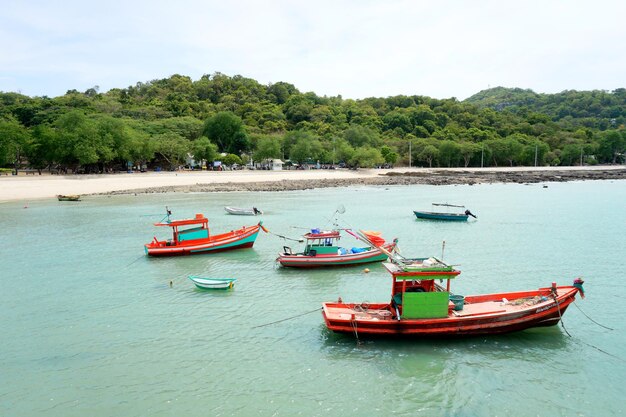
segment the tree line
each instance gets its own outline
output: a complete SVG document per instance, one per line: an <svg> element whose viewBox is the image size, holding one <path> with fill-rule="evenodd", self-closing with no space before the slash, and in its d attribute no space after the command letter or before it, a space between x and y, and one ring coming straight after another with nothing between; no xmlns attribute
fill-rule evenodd
<svg viewBox="0 0 626 417"><path fill-rule="evenodd" d="M386 164L437 167L565 165L608 163L623 163L626 140L626 90L622 88L611 91L567 91L557 94L537 94L530 90L498 88L482 91L462 102L454 98L440 99L414 95L354 100L300 92L294 85L283 82L263 85L252 79L215 73L193 81L190 77L179 75L100 93L97 86L82 92L71 90L59 97L30 97L14 92L0 92L0 167L83 170L87 172L106 172L131 165L168 168L184 165L191 155L195 161L220 161L228 165L278 158L297 164L316 163L357 167L371 167Z"/></svg>

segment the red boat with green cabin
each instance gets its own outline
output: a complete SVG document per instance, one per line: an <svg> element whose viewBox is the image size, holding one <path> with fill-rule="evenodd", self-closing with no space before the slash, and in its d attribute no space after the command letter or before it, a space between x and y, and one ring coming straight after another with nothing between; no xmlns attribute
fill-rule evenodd
<svg viewBox="0 0 626 417"><path fill-rule="evenodd" d="M557 325L578 292L584 297L581 278L577 279L572 286L558 286L553 282L551 286L534 290L465 296L453 295L450 291L450 281L458 277L461 272L437 258L419 259L405 259L397 257L383 264L392 277L392 287L390 301L382 303L345 303L341 300L323 303L323 315L327 328L335 332L361 336L409 336L418 337L487 335L511 332L536 327ZM434 280L446 280L446 287L440 286Z"/></svg>
<svg viewBox="0 0 626 417"><path fill-rule="evenodd" d="M153 224L158 227L170 227L172 231L172 239L160 240L155 237L152 242L144 245L145 253L150 256L172 256L200 254L244 248L252 248L259 232L263 227L261 222L252 226L244 226L239 229L219 234L211 234L208 225L208 219L202 214L196 214L195 218L169 221L169 217L171 213L168 209L167 221Z"/></svg>

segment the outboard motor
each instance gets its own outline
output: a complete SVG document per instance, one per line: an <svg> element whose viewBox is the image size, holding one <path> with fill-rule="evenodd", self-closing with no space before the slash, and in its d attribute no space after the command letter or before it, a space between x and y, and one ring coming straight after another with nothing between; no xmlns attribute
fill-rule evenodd
<svg viewBox="0 0 626 417"><path fill-rule="evenodd" d="M472 217L477 218L470 210L465 210L464 214Z"/></svg>

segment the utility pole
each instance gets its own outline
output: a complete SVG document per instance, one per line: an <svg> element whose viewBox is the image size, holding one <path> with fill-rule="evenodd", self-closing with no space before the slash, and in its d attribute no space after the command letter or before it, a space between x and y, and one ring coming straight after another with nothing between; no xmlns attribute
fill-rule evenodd
<svg viewBox="0 0 626 417"><path fill-rule="evenodd" d="M411 146L412 142L413 141L409 140L409 168L411 168L412 164L412 148Z"/></svg>
<svg viewBox="0 0 626 417"><path fill-rule="evenodd" d="M580 166L583 166L583 147L581 147L580 162Z"/></svg>
<svg viewBox="0 0 626 417"><path fill-rule="evenodd" d="M481 148L481 168L483 168L484 164L483 165L484 159L484 143Z"/></svg>
<svg viewBox="0 0 626 417"><path fill-rule="evenodd" d="M535 150L535 161L534 165L535 167L537 166L538 152L538 146L536 143Z"/></svg>

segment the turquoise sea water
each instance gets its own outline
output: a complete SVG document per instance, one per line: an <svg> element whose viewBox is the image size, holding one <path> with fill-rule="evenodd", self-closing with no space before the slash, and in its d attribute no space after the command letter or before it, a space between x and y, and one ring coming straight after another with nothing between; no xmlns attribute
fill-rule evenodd
<svg viewBox="0 0 626 417"><path fill-rule="evenodd" d="M623 397L626 374L626 289L624 269L626 250L626 181L597 181L526 185L367 187L310 190L297 192L174 194L86 197L78 203L43 201L0 204L0 227L3 243L0 253L0 416L9 416L439 416L620 416L626 414ZM271 232L296 237L305 231L296 227L324 227L339 204L345 206L344 225L382 231L386 238L398 237L402 255L440 256L445 239L445 259L463 271L452 290L461 294L522 290L548 286L553 281L569 285L577 275L586 279L587 299L577 301L564 316L565 330L560 326L500 336L450 340L360 340L326 331L320 311L322 301L387 301L390 296L390 278L379 264L368 265L369 275L360 267L312 271L277 268L274 259L283 245L299 248L299 244L261 233L253 249L189 257L154 259L143 256L143 244L167 233L152 226L169 206L175 219L207 214L214 233L254 223L255 218L226 215L223 206L255 206L265 211L262 220ZM466 224L420 221L413 218L412 209L430 210L430 202L465 203L479 218ZM201 292L187 278L188 274L238 278L234 291ZM583 313L611 329L607 330L591 322ZM345 238L345 247L357 243Z"/></svg>

